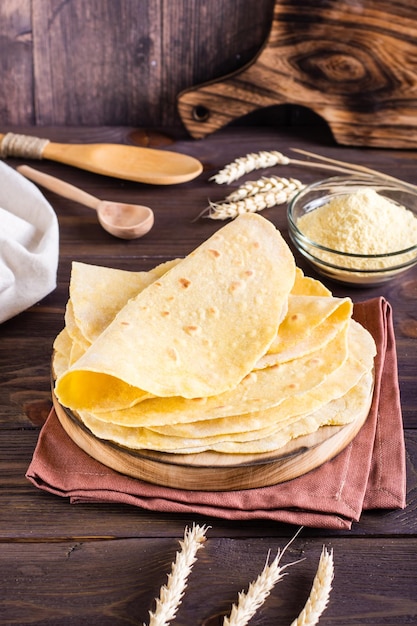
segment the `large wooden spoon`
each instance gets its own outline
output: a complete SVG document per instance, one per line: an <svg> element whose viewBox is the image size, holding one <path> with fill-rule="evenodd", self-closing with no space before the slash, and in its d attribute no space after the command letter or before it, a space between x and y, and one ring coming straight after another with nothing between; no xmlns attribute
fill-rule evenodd
<svg viewBox="0 0 417 626"><path fill-rule="evenodd" d="M176 152L142 147L106 143L96 144L69 144L53 143L48 140L30 136L8 133L0 135L1 154L5 156L52 160L96 173L118 178L156 185L166 185L182 183L194 179L202 172L202 164L193 157Z"/></svg>
<svg viewBox="0 0 417 626"><path fill-rule="evenodd" d="M99 221L104 230L119 238L126 239L132 239L141 237L151 230L154 223L154 213L149 207L101 200L74 186L61 180L25 165L17 167L18 172L27 178L64 197L77 202L95 210Z"/></svg>

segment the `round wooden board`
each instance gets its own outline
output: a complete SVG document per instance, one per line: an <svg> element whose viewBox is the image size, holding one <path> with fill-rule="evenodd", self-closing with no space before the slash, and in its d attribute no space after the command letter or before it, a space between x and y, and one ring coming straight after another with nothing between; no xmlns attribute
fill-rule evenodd
<svg viewBox="0 0 417 626"><path fill-rule="evenodd" d="M212 452L184 455L161 453L148 450L131 450L109 441L98 438L78 419L69 411L60 405L53 393L53 400L58 419L69 437L85 452L95 459L114 470L131 477L162 486L187 490L210 491L228 491L270 486L296 478L318 467L338 454L351 442L363 425L368 415L372 399L372 392L368 403L352 422L344 426L327 426L310 435L297 438L273 453L246 455L223 454Z"/></svg>

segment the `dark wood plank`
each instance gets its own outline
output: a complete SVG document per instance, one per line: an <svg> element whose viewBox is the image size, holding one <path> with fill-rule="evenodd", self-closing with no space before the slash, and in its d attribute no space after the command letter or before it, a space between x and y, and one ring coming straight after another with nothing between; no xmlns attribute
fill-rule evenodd
<svg viewBox="0 0 417 626"><path fill-rule="evenodd" d="M93 123L93 119L102 124L123 123L136 123L140 118L142 124L148 125L156 122L156 96L160 83L161 52L158 40L158 32L160 21L160 2L138 3L127 0L122 3L106 2L75 2L59 4L48 2L35 5L33 15L34 44L35 48L35 94L36 124L52 123L73 125Z"/></svg>
<svg viewBox="0 0 417 626"><path fill-rule="evenodd" d="M199 82L218 77L241 67L255 55L263 43L270 28L274 0L212 0L202 7L189 0L173 3L127 0L120 2L80 1L57 3L50 0L40 3L31 3L27 0L13 0L0 9L0 66L2 74L2 89L0 93L0 108L3 124L54 124L83 125L87 124L151 126L181 124L176 105L176 96L183 89Z"/></svg>
<svg viewBox="0 0 417 626"><path fill-rule="evenodd" d="M10 125L17 124L33 124L35 120L35 113L33 109L33 46L31 16L31 0L10 0L7 4L7 10L4 5L0 10L0 72L1 78L0 101L0 113L2 122Z"/></svg>
<svg viewBox="0 0 417 626"><path fill-rule="evenodd" d="M2 610L9 623L29 624L68 625L85 623L116 626L128 623L148 623L148 610L155 608L154 599L158 596L161 585L165 583L179 545L176 539L132 539L116 541L102 540L87 543L81 540L44 544L7 544L2 546L1 570L3 598ZM416 540L364 539L334 539L325 542L326 548L334 550L335 574L329 605L320 622L330 624L338 623L349 624L369 623L397 626L410 623L409 617L417 614L415 590L415 562ZM272 557L286 544L284 540L269 538L232 540L211 538L209 530L208 538L192 570L186 592L175 621L180 626L211 623L214 616L228 613L239 592L246 589L262 570L270 549ZM322 546L322 541L305 539L301 535L283 557L283 564L303 559L288 570L288 575L276 585L254 620L255 624L289 623L296 618L308 596L317 566ZM377 569L373 559L376 552L381 554Z"/></svg>

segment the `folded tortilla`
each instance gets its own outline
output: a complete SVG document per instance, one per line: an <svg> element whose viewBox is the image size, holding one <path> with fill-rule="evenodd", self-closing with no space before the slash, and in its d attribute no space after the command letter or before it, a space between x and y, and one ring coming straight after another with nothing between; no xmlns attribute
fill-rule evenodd
<svg viewBox="0 0 417 626"><path fill-rule="evenodd" d="M70 295L66 308L65 316L66 328L71 340L75 344L68 366L72 365L90 346L107 327L128 301L178 263L181 259L175 259L161 264L147 272L134 272L76 262L73 261L70 284ZM279 362L275 355L279 354L279 360L288 360L309 352L324 344L337 333L338 325L351 314L352 303L348 298L331 300L331 292L317 280L305 276L300 269L296 267L296 278L289 297L285 323L281 323L278 330L279 334L272 343L267 353L258 362L256 367L260 368ZM294 318L298 318L298 323L294 323ZM315 326L321 326L316 331Z"/></svg>
<svg viewBox="0 0 417 626"><path fill-rule="evenodd" d="M256 214L245 214L225 226L185 258L127 302L113 320L88 349L56 382L55 393L62 404L74 410L114 410L132 406L151 396L195 398L207 397L233 389L250 372L272 343L287 308L288 296L295 282L295 261L287 245L272 223Z"/></svg>

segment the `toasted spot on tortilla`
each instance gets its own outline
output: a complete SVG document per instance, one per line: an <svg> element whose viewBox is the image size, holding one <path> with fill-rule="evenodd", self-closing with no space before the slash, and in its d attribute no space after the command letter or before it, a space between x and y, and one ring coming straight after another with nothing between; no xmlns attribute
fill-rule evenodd
<svg viewBox="0 0 417 626"><path fill-rule="evenodd" d="M215 258L216 258L220 257L221 253L220 254L219 250L212 248L211 247L208 251L211 256Z"/></svg>

